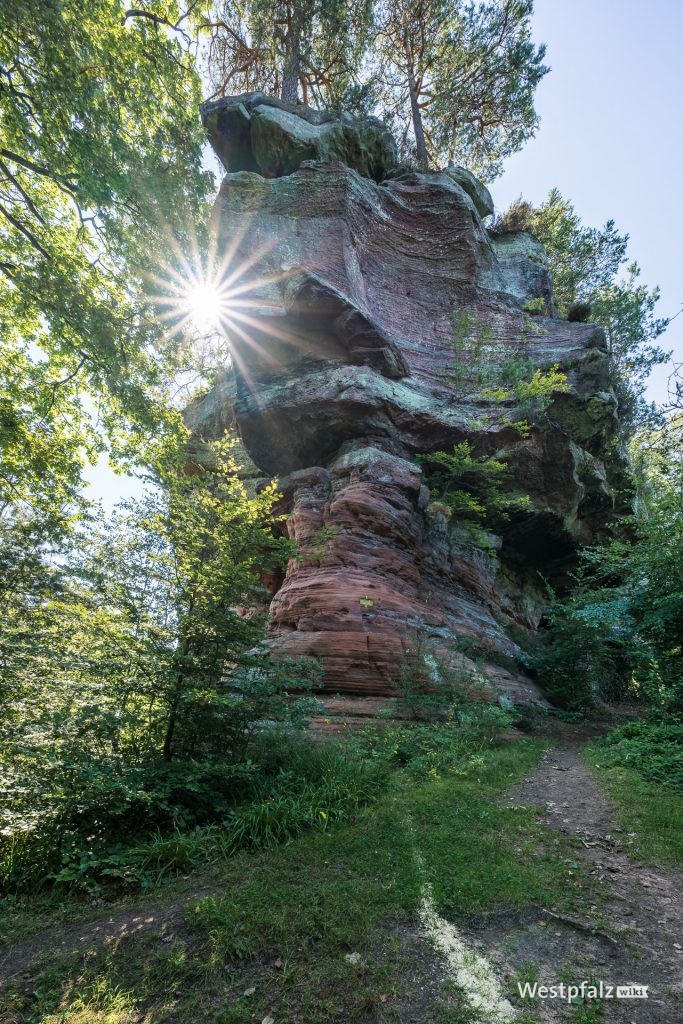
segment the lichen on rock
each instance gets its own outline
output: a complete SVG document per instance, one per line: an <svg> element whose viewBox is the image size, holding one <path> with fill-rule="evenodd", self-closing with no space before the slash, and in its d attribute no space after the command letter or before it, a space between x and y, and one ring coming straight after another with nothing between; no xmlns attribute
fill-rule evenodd
<svg viewBox="0 0 683 1024"><path fill-rule="evenodd" d="M493 209L488 191L462 168L424 174L399 167L393 143L380 123L290 106L258 93L204 106L203 117L213 146L228 170L216 202L217 246L229 256L240 308L235 310L233 380L192 406L191 426L199 438L233 422L258 472L279 476L289 535L301 545L302 557L292 560L270 603L270 644L285 653L319 658L328 691L377 696L392 693L406 649L418 631L447 659L462 641L483 660L492 691L525 703L541 697L519 666L520 642L537 628L546 596L544 579L562 585L580 547L610 527L619 507L614 464L604 458L616 427L605 340L599 327L556 319L543 247L528 235L492 236L482 221ZM467 441L475 455L495 455L508 463L509 489L530 499L493 533L473 533L454 516L437 515L421 460L425 455ZM560 367L567 375L567 387L525 431L514 425L524 417L512 398L497 402L470 382L472 353L484 350L493 364L513 357L535 368ZM459 347L453 340L464 315L472 338ZM313 536L314 556L305 557Z"/></svg>

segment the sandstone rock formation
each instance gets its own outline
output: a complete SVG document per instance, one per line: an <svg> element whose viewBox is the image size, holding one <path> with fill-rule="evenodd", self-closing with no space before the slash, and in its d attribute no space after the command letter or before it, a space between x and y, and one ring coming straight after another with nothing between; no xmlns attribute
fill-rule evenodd
<svg viewBox="0 0 683 1024"><path fill-rule="evenodd" d="M547 595L545 579L561 586L579 545L592 540L620 510L609 457L617 407L609 383L605 340L599 327L554 319L551 283L542 247L528 235L491 236L482 220L493 208L487 191L463 168L420 174L399 166L393 144L378 121L355 122L252 94L207 105L202 112L214 149L227 167L215 208L217 238L231 292L232 371L188 412L196 434L209 437L234 424L258 473L279 478L290 535L301 544L302 555L274 585L270 613L271 643L280 651L319 658L330 693L380 695L392 692L406 648L420 632L446 657L464 640L483 661L495 691L521 701L535 700L539 693L519 667L520 645L538 626ZM477 455L496 455L510 464L509 489L529 496L529 504L486 541L431 499L420 457L465 441ZM521 356L542 369L559 363L570 384L525 436L512 423L524 418L513 399L492 398L471 382L471 361L483 353L494 362Z"/></svg>

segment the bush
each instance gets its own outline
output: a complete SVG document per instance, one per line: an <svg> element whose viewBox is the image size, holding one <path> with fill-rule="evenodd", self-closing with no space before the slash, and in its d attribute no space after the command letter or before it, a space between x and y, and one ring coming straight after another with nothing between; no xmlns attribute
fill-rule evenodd
<svg viewBox="0 0 683 1024"><path fill-rule="evenodd" d="M615 729L599 742L602 763L610 767L620 767L635 771L647 780L683 793L683 723L658 724L646 721L639 721Z"/></svg>
<svg viewBox="0 0 683 1024"><path fill-rule="evenodd" d="M20 807L11 808L0 841L0 882L5 889L23 889L42 886L52 879L65 884L88 879L105 872L132 843L152 834L177 836L199 825L220 819L236 804L255 792L261 769L251 761L241 764L155 761L133 766L118 758L85 758L54 762L52 773L44 773L24 803L27 808L41 801L40 811L30 815Z"/></svg>
<svg viewBox="0 0 683 1024"><path fill-rule="evenodd" d="M157 763L137 768L88 764L60 809L20 830L15 827L0 843L0 883L5 891L27 890L51 883L90 890L102 885L154 885L167 874L187 870L207 859L228 856L240 848L260 849L291 840L307 828L324 828L375 797L386 783L389 763L364 759L348 745L318 747L281 729L260 735L254 760L236 764Z"/></svg>
<svg viewBox="0 0 683 1024"><path fill-rule="evenodd" d="M422 634L416 633L410 639L409 649L403 655L398 677L394 682L398 697L398 709L407 717L417 720L431 720L443 716L456 704L465 699L474 682L472 673L442 657Z"/></svg>
<svg viewBox="0 0 683 1024"><path fill-rule="evenodd" d="M609 592L602 606L594 604L555 603L548 613L548 628L540 634L533 649L527 657L527 665L533 671L551 703L565 711L586 715L592 711L600 699L622 699L629 694L633 666L637 658L631 636L610 613L614 609L608 604Z"/></svg>
<svg viewBox="0 0 683 1024"><path fill-rule="evenodd" d="M104 874L116 877L129 849L154 834L177 843L179 834L226 819L236 805L261 797L267 774L251 753L266 742L281 742L306 726L305 716L314 703L305 693L291 696L291 690L311 688L318 676L312 662L272 661L258 656L240 679L240 690L234 684L215 698L223 698L219 710L212 706L205 736L211 735L211 744L195 743L195 749L206 747L204 757L178 756L168 761L158 750L135 755L127 744L105 744L108 711L95 705L75 705L69 718L60 713L35 722L32 735L7 736L0 786L5 798L0 817L0 888L20 891L53 883L88 883ZM226 718L221 747L216 744L217 722Z"/></svg>
<svg viewBox="0 0 683 1024"><path fill-rule="evenodd" d="M531 204L520 196L502 213L497 216L492 225L491 229L494 233L502 234L533 230L534 209Z"/></svg>
<svg viewBox="0 0 683 1024"><path fill-rule="evenodd" d="M504 461L490 456L475 456L469 443L463 442L454 446L452 452L436 451L423 456L425 480L433 499L445 505L458 522L470 524L481 531L498 527L507 520L513 511L528 508L529 498L508 493L505 488L509 478L508 466Z"/></svg>
<svg viewBox="0 0 683 1024"><path fill-rule="evenodd" d="M493 704L470 702L452 710L447 721L428 725L424 724L391 725L380 732L368 731L360 739L366 751L374 759L400 767L416 778L430 778L453 772L465 774L474 760L481 758L499 742L502 732L514 723L514 715Z"/></svg>

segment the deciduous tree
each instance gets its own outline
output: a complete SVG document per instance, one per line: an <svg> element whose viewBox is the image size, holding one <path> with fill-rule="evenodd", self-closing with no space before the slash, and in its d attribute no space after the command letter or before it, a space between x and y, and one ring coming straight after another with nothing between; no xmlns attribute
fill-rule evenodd
<svg viewBox="0 0 683 1024"><path fill-rule="evenodd" d="M182 33L184 18L174 0L148 0L129 10L121 0L21 0L0 0L0 333L3 348L0 381L2 468L0 472L0 509L5 517L31 517L63 525L85 462L96 455L106 431L115 447L132 455L138 439L160 431L174 420L161 403L165 372L173 366L168 348L160 358L164 328L147 298L146 272L163 266L172 251L189 252L193 227L200 223L209 180L201 168L200 81Z"/></svg>

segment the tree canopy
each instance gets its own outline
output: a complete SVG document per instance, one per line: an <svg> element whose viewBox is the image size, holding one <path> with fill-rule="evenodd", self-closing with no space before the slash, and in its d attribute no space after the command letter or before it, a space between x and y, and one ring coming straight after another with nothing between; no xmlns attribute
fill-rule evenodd
<svg viewBox="0 0 683 1024"><path fill-rule="evenodd" d="M543 63L545 48L531 41L532 0L490 0L481 4L456 0L354 0L346 4L337 0L239 0L220 3L203 25L212 33L207 52L209 73L217 95L258 89L274 93L286 101L364 111L387 118L401 137L404 155L414 157L421 168L450 161L462 162L486 179L498 174L503 159L520 148L536 129L538 120L533 101L535 88L548 69Z"/></svg>
<svg viewBox="0 0 683 1024"><path fill-rule="evenodd" d="M219 0L214 13L209 15L204 27L209 30L208 67L216 94L224 94L258 90L273 93L290 102L302 101L311 106L338 105L348 87L357 76L365 53L372 16L372 0L235 0Z"/></svg>
<svg viewBox="0 0 683 1024"><path fill-rule="evenodd" d="M172 0L149 3L139 11L130 11L118 0L94 0L86 5L72 0L0 0L0 332L2 352L0 440L5 454L0 480L0 508L5 513L62 523L85 461L95 456L107 431L114 447L131 454L136 438L155 431L170 417L159 398L172 363L168 347L159 358L165 328L149 300L148 270L159 269L192 249L192 234L202 223L210 179L201 168L200 79L184 39L171 26L181 15Z"/></svg>
<svg viewBox="0 0 683 1024"><path fill-rule="evenodd" d="M545 46L536 46L531 39L530 19L533 9L532 0L496 0L484 3L468 3L457 0L382 0L377 9L377 27L375 35L375 73L380 83L381 105L400 126L404 147L413 148L420 168L452 162L462 163L486 180L500 172L502 159L516 151L534 134L539 121L532 101L537 84L549 69L543 64Z"/></svg>

